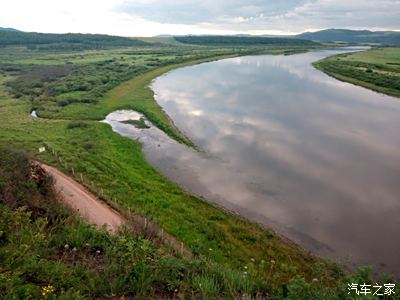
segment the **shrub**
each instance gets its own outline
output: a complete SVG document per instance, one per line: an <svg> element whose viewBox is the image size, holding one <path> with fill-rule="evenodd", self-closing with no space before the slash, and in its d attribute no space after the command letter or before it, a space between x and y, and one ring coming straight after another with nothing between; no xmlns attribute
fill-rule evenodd
<svg viewBox="0 0 400 300"><path fill-rule="evenodd" d="M67 125L67 129L78 129L87 128L88 126L88 124L83 122L72 122Z"/></svg>
<svg viewBox="0 0 400 300"><path fill-rule="evenodd" d="M69 101L68 101L64 99L60 99L62 100L57 100L57 105L61 107L65 107L65 106L69 105Z"/></svg>

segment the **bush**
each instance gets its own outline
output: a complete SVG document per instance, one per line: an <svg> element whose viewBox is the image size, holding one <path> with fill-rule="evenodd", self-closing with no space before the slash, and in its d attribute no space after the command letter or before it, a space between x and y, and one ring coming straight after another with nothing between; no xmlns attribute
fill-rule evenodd
<svg viewBox="0 0 400 300"><path fill-rule="evenodd" d="M30 162L27 154L21 151L12 150L5 148L0 148L0 203L1 203L13 209L24 206L27 207L39 215L49 211L48 205L50 200L55 197L52 187L52 178L46 175L46 173L40 168Z"/></svg>
<svg viewBox="0 0 400 300"><path fill-rule="evenodd" d="M67 125L67 129L78 129L87 128L88 126L88 124L83 122L72 122Z"/></svg>
<svg viewBox="0 0 400 300"><path fill-rule="evenodd" d="M65 106L69 105L69 101L68 101L64 99L60 99L62 100L57 100L57 105L61 107L65 107Z"/></svg>

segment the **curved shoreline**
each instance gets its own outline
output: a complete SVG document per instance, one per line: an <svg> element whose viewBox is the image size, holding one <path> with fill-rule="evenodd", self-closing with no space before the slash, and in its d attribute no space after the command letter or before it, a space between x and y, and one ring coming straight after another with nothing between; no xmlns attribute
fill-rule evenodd
<svg viewBox="0 0 400 300"><path fill-rule="evenodd" d="M333 78L342 82L348 83L360 87L368 89L371 91L387 96L391 97L395 97L399 98L400 96L400 95L393 93L392 93L387 89L375 86L375 85L350 77L337 73L336 73L329 71L323 67L320 63L321 62L317 62L313 63L313 65L316 69Z"/></svg>
<svg viewBox="0 0 400 300"><path fill-rule="evenodd" d="M355 266L350 262L345 262L338 259L334 259L318 254L303 246L293 239L287 236L284 232L288 233L286 229L281 230L275 229L268 225L267 218L260 214L248 212L226 200L216 201L209 199L203 195L189 190L183 185L174 181L166 176L161 171L157 169L157 171L188 195L195 197L200 201L216 210L228 215L238 221L246 223L259 228L270 238L278 240L278 243L282 243L283 247L287 247L298 254L303 256L307 260L313 260L318 261L330 271L333 270L344 272L355 271ZM123 137L127 137L130 139L139 141L140 144L145 145L140 139L143 136L133 138L124 130L120 131L119 129L114 127L115 123L120 123L124 126L129 126L133 127L137 130L144 132L155 129L166 135L166 137L176 142L175 140L168 136L160 129L150 122L151 126L145 129L136 127L123 121L111 118L111 119L108 118L115 113L137 113L143 116L145 116L139 112L128 110L118 110L109 114L102 122L103 122L111 126L114 132ZM317 241L318 240L313 240L313 242L320 247L328 248L328 246ZM164 148L162 144L160 148Z"/></svg>
<svg viewBox="0 0 400 300"><path fill-rule="evenodd" d="M347 61L349 62L356 62L361 64L362 68L370 68L370 73L373 73L373 69L377 69L380 70L379 66L384 66L395 62L389 58L385 58L383 62L379 60L376 64L370 63L369 53L372 53L371 56L375 55L379 55L379 51L386 51L381 48L371 48L364 51L361 51L359 56L354 60L345 58L341 60L341 54L327 57L313 63L313 67L329 76L334 78L340 81L352 84L356 86L362 87L378 93L384 95L392 97L399 98L400 94L399 90L393 89L389 87L384 86L380 86L372 82L367 81L360 79L354 77L348 76L340 72L341 68L337 73L333 70L329 70L329 62L335 63L336 62L339 66ZM357 75L361 75L368 70L360 70L360 67L350 68L345 71L352 71L354 70L358 72ZM380 74L381 76L374 79L380 79L384 77L384 75ZM387 48L390 50L391 48Z"/></svg>
<svg viewBox="0 0 400 300"><path fill-rule="evenodd" d="M338 260L334 260L324 256L322 256L300 245L300 244L283 233L273 229L261 221L255 220L245 214L239 212L235 209L223 205L223 204L208 200L203 196L189 191L182 185L168 178L168 180L177 185L186 193L193 195L208 204L234 217L253 224L262 228L263 231L267 232L271 232L282 240L286 244L297 249L305 255L319 260L320 259L324 261L328 264L332 264L343 269L351 268L350 264ZM183 144L198 151L198 147L176 126L173 120L165 111L161 105L157 102L155 93L151 87L153 81L175 70L192 66L231 58L239 57L242 55L226 55L228 56L216 57L192 61L180 64L177 64L156 69L145 74L152 73L153 77L152 79L147 78L146 81L147 85L143 87L151 92L152 100L158 107L173 128L189 143L185 142ZM143 114L154 126L162 131L175 141L182 143L182 141L178 140L166 132L156 124L153 121L146 112L132 108L128 105L109 113L110 114L118 110L131 110ZM275 55L273 54L261 54L264 55Z"/></svg>
<svg viewBox="0 0 400 300"><path fill-rule="evenodd" d="M283 234L285 233L280 232L279 236L289 240L295 244L300 248L303 250L307 249L308 248L301 247L296 240L296 239L287 238L287 235ZM244 214L244 216L242 213L242 217L253 222L254 222L254 219L250 218ZM226 211L226 208L227 207L222 206L217 204L217 208L222 209ZM262 226L267 230L271 229L270 228L269 226L261 223ZM344 264L348 265L352 265L354 264L350 261L348 261ZM208 202L214 203L214 201L205 200ZM228 212L232 213L232 210L228 209L227 210ZM233 210L233 214L235 214L235 210ZM255 223L258 223L260 226L260 223L256 221ZM311 250L306 250L307 253L307 251L309 252ZM322 257L327 257L325 256L319 256ZM340 260L336 260L334 261L338 261ZM207 197L204 198L208 199ZM174 178L174 176L171 177ZM277 232L276 229L275 232ZM341 262L342 264L344 263L342 262Z"/></svg>

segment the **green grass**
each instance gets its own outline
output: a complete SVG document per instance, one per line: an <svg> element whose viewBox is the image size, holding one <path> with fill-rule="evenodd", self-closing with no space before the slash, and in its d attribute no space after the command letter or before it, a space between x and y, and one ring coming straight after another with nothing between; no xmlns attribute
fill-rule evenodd
<svg viewBox="0 0 400 300"><path fill-rule="evenodd" d="M211 58L199 59L177 64L173 64L155 69L135 77L123 83L114 89L105 94L104 98L100 99L95 105L82 103L73 104L68 106L57 112L51 112L40 116L61 119L75 119L98 120L104 119L107 114L118 109L131 109L142 113L155 125L176 140L187 144L193 146L191 142L179 132L159 105L154 100L153 91L148 87L153 79L173 69L184 66L214 60L215 56Z"/></svg>
<svg viewBox="0 0 400 300"><path fill-rule="evenodd" d="M282 288L275 287L271 278L274 272L268 262L253 260L247 263L241 268L236 269L217 263L203 256L188 260L176 255L158 240L154 240L139 233L133 233L125 228L114 235L86 224L72 212L61 205L53 189L52 180L37 168L32 169L28 156L22 152L0 147L0 298L5 299L170 299L259 299L270 296L274 299L294 299L298 300L319 299L355 299L348 295L346 282L373 284L368 271L362 270L354 277L346 277L346 281L338 282L334 292L314 282L310 284L300 277L291 278ZM258 270L267 267L269 271L268 277L263 277ZM396 296L400 293L399 287L396 287ZM400 299L395 296L386 299ZM383 282L392 282L388 278ZM373 296L367 299L378 299Z"/></svg>
<svg viewBox="0 0 400 300"><path fill-rule="evenodd" d="M315 67L340 80L352 83L385 94L400 97L400 48L375 48L370 50L361 52L346 54L342 54L326 58L315 63Z"/></svg>
<svg viewBox="0 0 400 300"><path fill-rule="evenodd" d="M134 109L144 114L153 123L177 141L194 146L173 124L153 99L153 92L148 87L152 79L172 69L192 64L200 63L220 58L235 56L244 53L252 53L260 51L259 49L252 50L216 48L205 51L201 49L187 49L187 47L179 47L175 49L160 49L156 48L151 51L147 49L140 50L135 48L104 51L97 51L91 54L87 52L70 54L77 58L95 54L98 60L79 64L61 64L68 55L60 54L43 53L44 57L52 60L52 64L27 65L16 58L10 62L4 63L2 73L6 73L11 67L16 78L8 83L15 97L19 97L32 103L32 108L36 108L41 118L102 120L109 113L117 109ZM35 53L33 58L38 62L44 58ZM30 59L26 52L21 51L25 61ZM120 84L118 88L110 90Z"/></svg>
<svg viewBox="0 0 400 300"><path fill-rule="evenodd" d="M182 45L184 44L180 43L172 37L135 37L135 39L143 41L147 43L158 44L177 45Z"/></svg>
<svg viewBox="0 0 400 300"><path fill-rule="evenodd" d="M134 297L138 299L182 297L186 298L195 293L209 295L201 286L196 286L197 280L201 275L205 283L209 277L219 281L218 290L213 290L215 298L235 297L241 294L244 290L233 289L229 286L237 286L234 281L240 277L240 272L219 266L206 259L187 260L173 254L163 245L141 235L124 230L116 235L111 235L104 230L99 230L86 224L70 211L62 207L57 200L57 196L53 191L51 179L35 170L35 178L31 174L30 164L27 157L21 152L0 148L0 298L5 299L102 299L114 297ZM246 292L252 294L262 288L265 293L267 286L259 286L250 278L244 278L248 288ZM232 281L226 274L231 274Z"/></svg>
<svg viewBox="0 0 400 300"><path fill-rule="evenodd" d="M129 124L135 126L137 128L142 129L151 128L148 125L147 126L145 122L142 118L138 120L130 120L124 121L121 123Z"/></svg>
<svg viewBox="0 0 400 300"><path fill-rule="evenodd" d="M147 118L177 140L189 143L171 123L153 98L153 93L147 86L154 78L174 68L216 59L200 51L196 55L188 57L182 62L159 67L145 73L138 75L107 92L94 103L74 103L61 108L57 111L47 111L46 118L32 119L29 114L33 104L29 98L14 99L4 83L15 80L19 75L12 72L7 77L0 77L0 144L26 150L36 157L70 174L72 166L77 176L82 175L86 180L94 183L88 187L94 192L100 195L105 201L116 200L122 208L129 209L139 215L146 217L183 242L196 256L213 262L219 268L227 268L234 271L224 276L233 280L218 277L214 274L206 278L197 273L195 281L198 287L202 284L203 290L199 289L196 293L213 294L224 289L237 292L238 287L250 289L248 283L239 281L245 266L253 271L255 279L268 285L268 290L273 290L278 294L295 278L303 278L302 284L318 291L329 290L339 290L345 279L345 271L334 264L306 253L292 243L258 225L227 212L187 193L158 173L145 159L139 143L115 134L108 125L98 122L111 111L123 108L136 110L145 114ZM44 146L53 150L63 159L63 164L49 151L38 153L38 148ZM238 55L237 50L230 52L223 48L212 53L219 55ZM153 49L154 53L146 49L147 59L157 57L159 49ZM143 55L143 51L132 49L132 60L138 55ZM182 53L180 49L176 49L176 56ZM314 278L318 279L318 283L311 283ZM214 278L220 278L216 284Z"/></svg>
<svg viewBox="0 0 400 300"><path fill-rule="evenodd" d="M195 52L188 56L182 56L176 55L172 58L161 60L161 66L155 68L150 67L151 70L141 74L144 70L139 70L138 75L106 93L104 97L96 98L96 101L73 101L70 105L61 108L48 105L46 100L47 110L39 109L40 116L45 118L68 119L102 120L111 112L120 109L129 109L137 111L144 114L152 123L176 140L187 145L194 147L193 143L184 136L168 117L154 99L153 91L149 87L153 79L171 70L182 67L211 61L217 59L221 59L239 55L257 53L286 54L299 53L299 51L306 51L306 49L253 49L249 50L245 49L234 49L230 51L226 49L215 49L209 54L203 50L196 54ZM155 55L148 55L147 60L153 60ZM58 97L63 97L70 96L64 94ZM186 53L186 48L183 48L183 53Z"/></svg>

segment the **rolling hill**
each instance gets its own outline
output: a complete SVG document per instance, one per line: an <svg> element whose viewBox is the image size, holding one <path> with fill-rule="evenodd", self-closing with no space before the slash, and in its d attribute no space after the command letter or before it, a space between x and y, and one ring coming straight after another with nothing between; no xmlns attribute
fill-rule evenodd
<svg viewBox="0 0 400 300"><path fill-rule="evenodd" d="M306 32L295 36L295 38L318 41L327 42L334 41L338 41L352 43L384 44L387 45L400 45L400 32L392 31L377 31L359 30L337 29L328 29L315 32Z"/></svg>
<svg viewBox="0 0 400 300"><path fill-rule="evenodd" d="M53 34L30 32L25 32L13 30L0 30L0 46L18 45L35 46L51 45L53 47L77 47L75 46L90 48L118 47L135 46L145 46L150 44L140 40L123 37L98 34L83 34L77 33L57 34Z"/></svg>
<svg viewBox="0 0 400 300"><path fill-rule="evenodd" d="M199 45L210 46L318 46L319 44L315 42L309 40L289 38L278 37L268 38L270 37L252 36L214 36L210 35L198 36L191 35L189 36L175 36L174 38L179 42L185 44Z"/></svg>
<svg viewBox="0 0 400 300"><path fill-rule="evenodd" d="M10 32L19 32L19 30L12 28L8 28L0 27L0 33L1 31Z"/></svg>

